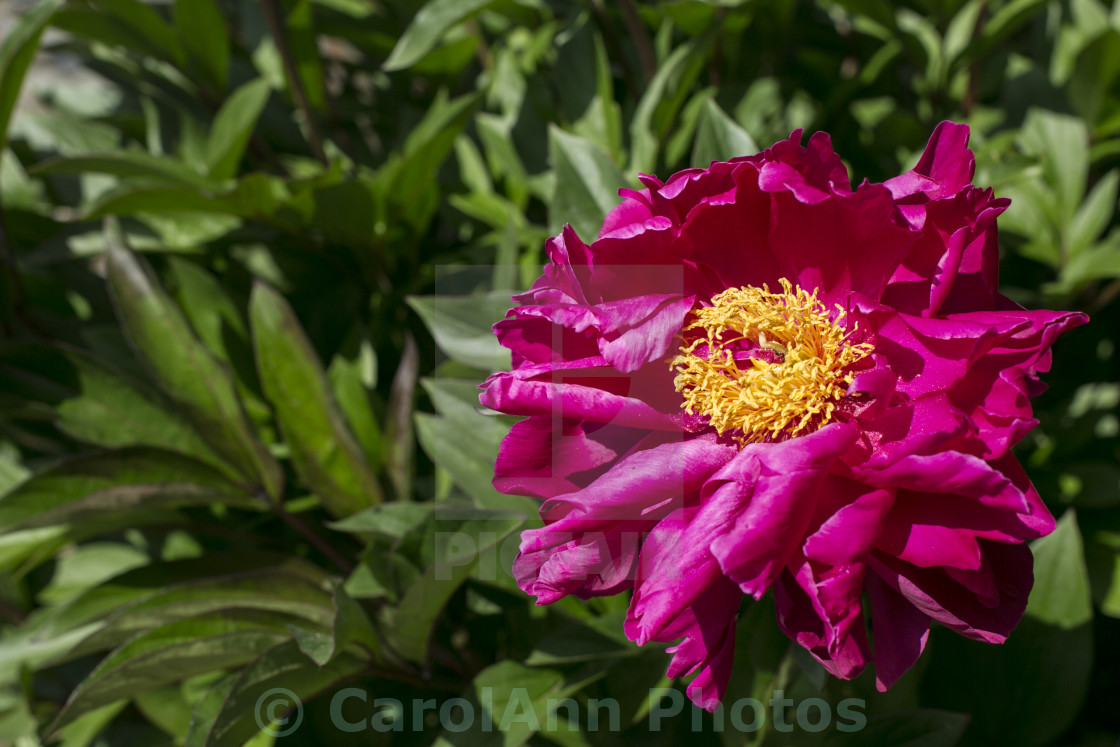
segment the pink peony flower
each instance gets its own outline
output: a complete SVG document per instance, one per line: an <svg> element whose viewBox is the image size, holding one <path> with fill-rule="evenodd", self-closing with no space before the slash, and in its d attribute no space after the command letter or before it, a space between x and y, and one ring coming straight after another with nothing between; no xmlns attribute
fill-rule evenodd
<svg viewBox="0 0 1120 747"><path fill-rule="evenodd" d="M1002 643L1021 618L1033 580L1029 540L1048 534L1055 522L1010 450L1035 424L1030 405L1058 334L1087 320L1082 313L1025 310L997 292L997 218L1009 202L971 184L974 162L964 125L941 123L914 170L881 184L850 186L845 168L822 132L802 147L800 130L758 155L680 172L664 183L649 175L607 216L597 241L585 245L569 226L547 244L550 263L494 331L513 356L513 371L495 374L483 385L482 404L521 417L501 446L493 483L501 491L540 497L543 528L524 532L514 571L521 588L545 605L570 594L587 597L633 591L624 631L633 641L675 642L669 676L696 673L687 691L696 704L714 710L723 696L732 667L735 620L745 593L757 599L772 588L780 627L836 677L852 678L874 661L878 689L889 688L921 655L932 620L974 640ZM870 638L860 599L869 599Z"/></svg>

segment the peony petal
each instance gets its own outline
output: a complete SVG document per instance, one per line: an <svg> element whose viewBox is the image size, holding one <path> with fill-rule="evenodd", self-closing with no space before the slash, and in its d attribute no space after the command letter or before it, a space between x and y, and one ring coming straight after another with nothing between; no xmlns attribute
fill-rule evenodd
<svg viewBox="0 0 1120 747"><path fill-rule="evenodd" d="M605 360L616 369L624 373L633 372L645 364L662 361L675 344L679 345L678 337L688 314L696 302L694 297L656 296L647 295L612 303L601 304L596 312L603 321L599 327L603 335L599 342L599 348Z"/></svg>
<svg viewBox="0 0 1120 747"><path fill-rule="evenodd" d="M627 189L619 190L619 195L624 198L622 202L610 211L606 217L599 234L600 237L631 225L643 223L654 216L649 197L650 193L648 189L639 191Z"/></svg>
<svg viewBox="0 0 1120 747"><path fill-rule="evenodd" d="M894 501L894 491L887 489L872 489L858 482L829 475L827 485L821 494L840 495L841 507L830 514L805 540L802 551L807 559L831 566L843 566L862 561L864 556L874 548L879 538L884 520Z"/></svg>
<svg viewBox="0 0 1120 747"><path fill-rule="evenodd" d="M871 657L863 626L859 593L863 575L863 564L846 569L829 579L819 582L813 576L807 564L798 564L797 576L788 570L779 576L774 585L776 610L779 626L790 638L803 647L834 676L849 679L859 674Z"/></svg>
<svg viewBox="0 0 1120 747"><path fill-rule="evenodd" d="M984 541L980 544L998 582L998 604L985 604L971 591L943 572L935 569L919 568L881 553L874 553L869 559L869 565L881 579L927 616L964 636L989 643L1002 643L1022 617L1033 580L1031 551L1026 544L998 544Z"/></svg>
<svg viewBox="0 0 1120 747"><path fill-rule="evenodd" d="M830 137L821 131L811 135L807 149L800 146L801 130L795 130L788 140L780 142L756 156L744 159L761 163L759 183L763 190L770 192L786 191L799 201L808 204L820 203L833 195L850 192L850 185L846 167L832 148Z"/></svg>
<svg viewBox="0 0 1120 747"><path fill-rule="evenodd" d="M515 563L515 575L522 590L538 598L538 604L549 604L570 593L589 595L607 593L633 581L632 571L638 540L663 517L682 506L687 496L695 493L710 475L731 459L734 450L720 444L711 435L671 442L636 449L583 489L545 501L540 510L546 526L522 532L519 555Z"/></svg>
<svg viewBox="0 0 1120 747"><path fill-rule="evenodd" d="M884 182L895 199L900 200L916 196L934 200L950 197L970 186L975 169L974 156L967 147L969 136L969 126L946 121L937 125L917 165L909 172Z"/></svg>
<svg viewBox="0 0 1120 747"><path fill-rule="evenodd" d="M642 388L650 381L646 377L621 374L601 358L592 358L558 364L540 365L525 365L515 371L491 375L483 385L480 401L484 406L512 415L525 416L539 415L551 418L582 420L638 428L680 432L684 419L679 411L679 399L671 389L648 399L661 402L666 408L674 408L673 413L662 411L636 395L646 395ZM670 379L667 366L661 376Z"/></svg>
<svg viewBox="0 0 1120 747"><path fill-rule="evenodd" d="M602 523L645 518L654 510L663 516L673 508L668 502L673 500L678 508L683 496L697 490L718 470L734 457L736 450L718 442L713 433L681 440L676 440L637 450L620 460L599 478L581 490L546 500L541 507L541 515L548 525L543 530L529 530L543 532L562 520L569 521L557 530L583 531L599 527ZM523 539L522 550L532 545Z"/></svg>
<svg viewBox="0 0 1120 747"><path fill-rule="evenodd" d="M802 541L814 511L821 484L833 463L852 443L856 435L855 427L835 422L809 435L773 444L750 444L712 478L701 493L706 503L700 512L712 519L713 528L704 528L703 540L710 538L710 549L720 567L746 593L758 599L773 582Z"/></svg>
<svg viewBox="0 0 1120 747"><path fill-rule="evenodd" d="M729 287L755 286L760 287L765 284L776 287L781 276L776 259L769 250L770 213L771 195L759 189L757 165L741 162L733 173L735 191L705 199L690 211L680 233L681 255L694 259L701 268L708 268L716 280L696 293L702 298L708 298Z"/></svg>
<svg viewBox="0 0 1120 747"><path fill-rule="evenodd" d="M495 466L494 487L501 492L547 498L575 491L580 487L569 479L574 475L609 463L618 457L618 453L608 445L596 438L591 437L581 423L574 421L555 423L549 417L537 415L516 423L501 443Z"/></svg>
<svg viewBox="0 0 1120 747"><path fill-rule="evenodd" d="M817 203L805 203L789 193L772 194L769 248L777 261L780 274L807 289L817 289L826 307L846 303L849 292L856 291L876 300L880 297L894 270L918 237L897 211L888 191L881 186L864 184L854 193L834 196L828 200Z"/></svg>
<svg viewBox="0 0 1120 747"><path fill-rule="evenodd" d="M985 506L1017 512L1029 512L1029 504L1020 486L985 461L974 456L957 452L946 451L927 455L911 455L898 460L888 466L878 469L863 467L853 469L853 475L870 485L900 488L921 492L953 493L967 497Z"/></svg>
<svg viewBox="0 0 1120 747"><path fill-rule="evenodd" d="M930 625L930 618L874 573L868 573L864 579L870 605L876 679L876 687L879 692L884 692L896 683L901 676L912 667L924 649L927 642Z"/></svg>

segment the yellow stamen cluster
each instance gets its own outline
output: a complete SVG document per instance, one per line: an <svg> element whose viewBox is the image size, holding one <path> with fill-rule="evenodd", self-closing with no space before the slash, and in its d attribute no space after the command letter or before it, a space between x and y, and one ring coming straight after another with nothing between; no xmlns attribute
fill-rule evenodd
<svg viewBox="0 0 1120 747"><path fill-rule="evenodd" d="M850 332L840 324L846 312L838 305L833 319L815 291L811 294L781 278L782 293L770 293L768 286L730 288L712 298L711 306L695 309L685 330L685 343L670 364L676 372L675 389L684 396L683 408L691 414L705 415L719 434L731 432L740 445L767 440L779 440L828 423L854 377L848 368L872 352L870 343L849 344ZM774 362L755 357L736 363L733 351L738 341L751 340L762 349L772 351ZM701 334L687 334L694 330L703 330Z"/></svg>

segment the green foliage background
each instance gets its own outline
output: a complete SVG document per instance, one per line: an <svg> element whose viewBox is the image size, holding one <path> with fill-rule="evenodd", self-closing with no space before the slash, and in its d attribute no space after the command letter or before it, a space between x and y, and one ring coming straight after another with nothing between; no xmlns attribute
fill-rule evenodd
<svg viewBox="0 0 1120 747"><path fill-rule="evenodd" d="M669 0L284 0L48 0L29 4L0 47L0 615L0 743L21 745L52 737L68 747L101 744L265 745L252 706L263 691L284 686L308 701L304 723L283 744L674 744L1044 745L1113 745L1120 736L1120 382L1115 341L1120 323L1120 5L1094 0ZM983 646L935 629L922 662L887 694L876 694L870 677L836 682L778 632L767 599L744 609L730 697L866 698L864 732L715 732L709 715L695 736L687 713L658 734L647 730L648 688L666 686L664 648L635 648L621 636L625 597L534 607L493 558L535 520L533 501L497 495L489 484L495 448L511 422L478 412L474 384L509 362L488 327L538 271L544 240L568 220L587 239L639 171L660 174L758 150L798 128L828 131L856 179L881 180L910 167L936 123L947 117L972 125L978 182L1014 199L1001 221L1003 291L1026 305L1087 310L1094 320L1057 344L1050 391L1036 401L1040 425L1017 450L1060 525L1035 546L1037 582L1024 621L1004 647ZM616 698L622 706L622 732L594 732L563 719L556 730L442 733L436 723L394 734L343 734L329 722L329 695L348 684L381 698L475 698L488 686L500 714L513 687L527 687L543 725L546 698ZM51 59L69 66L47 86L22 85L30 64ZM452 530L477 538L481 561L445 537Z"/></svg>

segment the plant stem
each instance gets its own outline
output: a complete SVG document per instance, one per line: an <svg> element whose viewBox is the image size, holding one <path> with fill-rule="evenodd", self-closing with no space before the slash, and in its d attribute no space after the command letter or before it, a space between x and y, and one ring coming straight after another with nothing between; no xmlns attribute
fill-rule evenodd
<svg viewBox="0 0 1120 747"><path fill-rule="evenodd" d="M657 64L652 42L648 32L644 25L632 0L619 0L618 4L626 27L636 46L645 83L648 84L656 74Z"/></svg>
<svg viewBox="0 0 1120 747"><path fill-rule="evenodd" d="M354 571L354 564L348 561L325 540L296 516L287 511L279 500L273 500L266 497L273 509L281 519L304 538L310 544L318 550L340 570L348 576ZM264 491L259 492L264 498Z"/></svg>
<svg viewBox="0 0 1120 747"><path fill-rule="evenodd" d="M261 6L265 19L282 60L294 101L304 117L308 141L314 156L325 165L328 163L323 146L323 141L301 80L292 49L287 36L278 0L261 0Z"/></svg>

